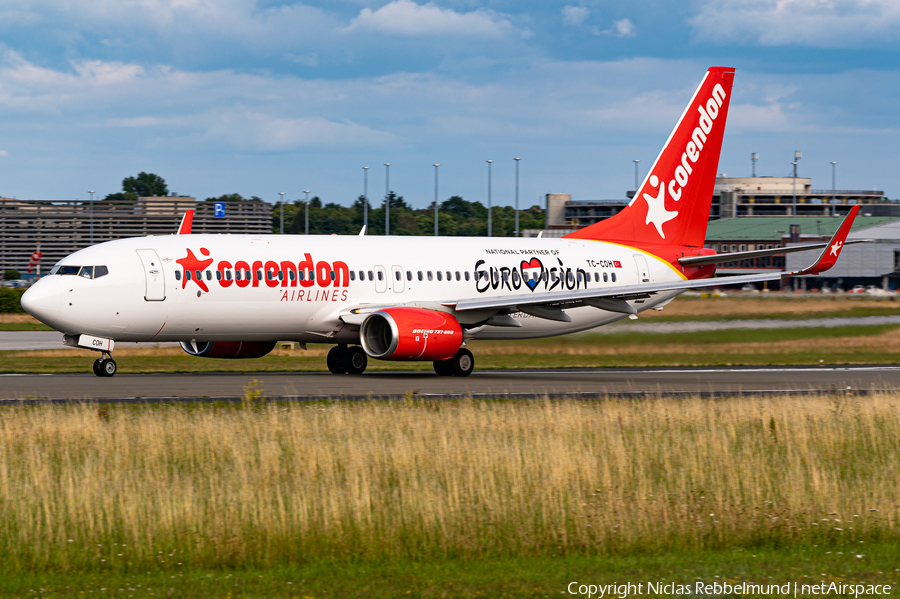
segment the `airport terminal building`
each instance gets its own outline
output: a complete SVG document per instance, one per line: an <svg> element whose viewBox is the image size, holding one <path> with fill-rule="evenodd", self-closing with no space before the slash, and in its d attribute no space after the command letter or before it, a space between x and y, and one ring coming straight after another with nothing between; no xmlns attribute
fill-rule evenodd
<svg viewBox="0 0 900 599"><path fill-rule="evenodd" d="M26 273L31 255L39 248L43 256L39 264L43 272L49 271L50 267L65 256L90 245L122 238L176 234L184 212L194 208L193 233L269 234L272 230L271 204L254 200L225 202L224 214L216 215L214 202L197 201L195 197L173 196L158 197L139 197L135 202L119 201L32 201L0 197L0 275L6 268Z"/></svg>

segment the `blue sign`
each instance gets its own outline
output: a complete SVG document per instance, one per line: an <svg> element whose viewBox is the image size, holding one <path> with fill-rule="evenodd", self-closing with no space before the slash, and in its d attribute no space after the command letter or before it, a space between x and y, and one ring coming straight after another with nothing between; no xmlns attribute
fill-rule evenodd
<svg viewBox="0 0 900 599"><path fill-rule="evenodd" d="M226 213L226 206L225 202L215 202L214 207L214 217L225 217Z"/></svg>

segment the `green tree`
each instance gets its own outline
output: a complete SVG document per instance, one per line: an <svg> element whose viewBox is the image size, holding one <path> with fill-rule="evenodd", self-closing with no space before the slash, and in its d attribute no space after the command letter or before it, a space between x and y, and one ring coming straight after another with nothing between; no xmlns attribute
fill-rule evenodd
<svg viewBox="0 0 900 599"><path fill-rule="evenodd" d="M141 172L135 177L126 177L122 183L122 188L124 192L133 194L139 197L164 196L168 195L168 189L164 179L156 174Z"/></svg>
<svg viewBox="0 0 900 599"><path fill-rule="evenodd" d="M4 271L3 278L7 280L16 280L21 278L20 272L16 270L9 269Z"/></svg>

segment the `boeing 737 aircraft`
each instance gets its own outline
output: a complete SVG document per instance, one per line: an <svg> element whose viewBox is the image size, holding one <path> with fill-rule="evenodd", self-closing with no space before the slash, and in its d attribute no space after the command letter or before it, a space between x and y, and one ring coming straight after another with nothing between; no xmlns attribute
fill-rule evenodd
<svg viewBox="0 0 900 599"><path fill-rule="evenodd" d="M815 248L824 248L817 262L803 271L728 277L728 284L759 283L784 276L824 272L836 262L859 207L854 207L830 242L722 255L703 247L735 69L710 67L630 204L615 216L557 239L364 236L190 235L192 213L186 214L178 235L124 239L91 246L67 256L23 295L22 305L29 314L64 334L64 344L99 351L93 370L99 376L113 376L117 370L112 354L116 342L178 341L189 355L217 358L256 358L268 354L279 340L335 344L326 360L332 373L363 374L368 359L432 361L437 375L468 376L475 362L466 345L469 340L535 338L575 333L664 306L683 291L723 284L715 276L716 264Z"/></svg>

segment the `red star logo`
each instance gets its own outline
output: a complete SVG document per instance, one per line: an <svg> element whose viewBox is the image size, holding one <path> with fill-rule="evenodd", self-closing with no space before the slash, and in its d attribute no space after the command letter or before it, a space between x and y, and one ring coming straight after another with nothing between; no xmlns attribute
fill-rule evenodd
<svg viewBox="0 0 900 599"><path fill-rule="evenodd" d="M186 249L187 253L187 257L177 260L176 263L181 264L185 271L192 271L191 277L204 292L209 292L208 288L202 278L196 276L197 271L202 271L213 262L212 258L204 260L198 260L190 249ZM205 248L201 248L200 252L205 256L208 256L210 252ZM187 276L182 276L182 288L186 288Z"/></svg>

